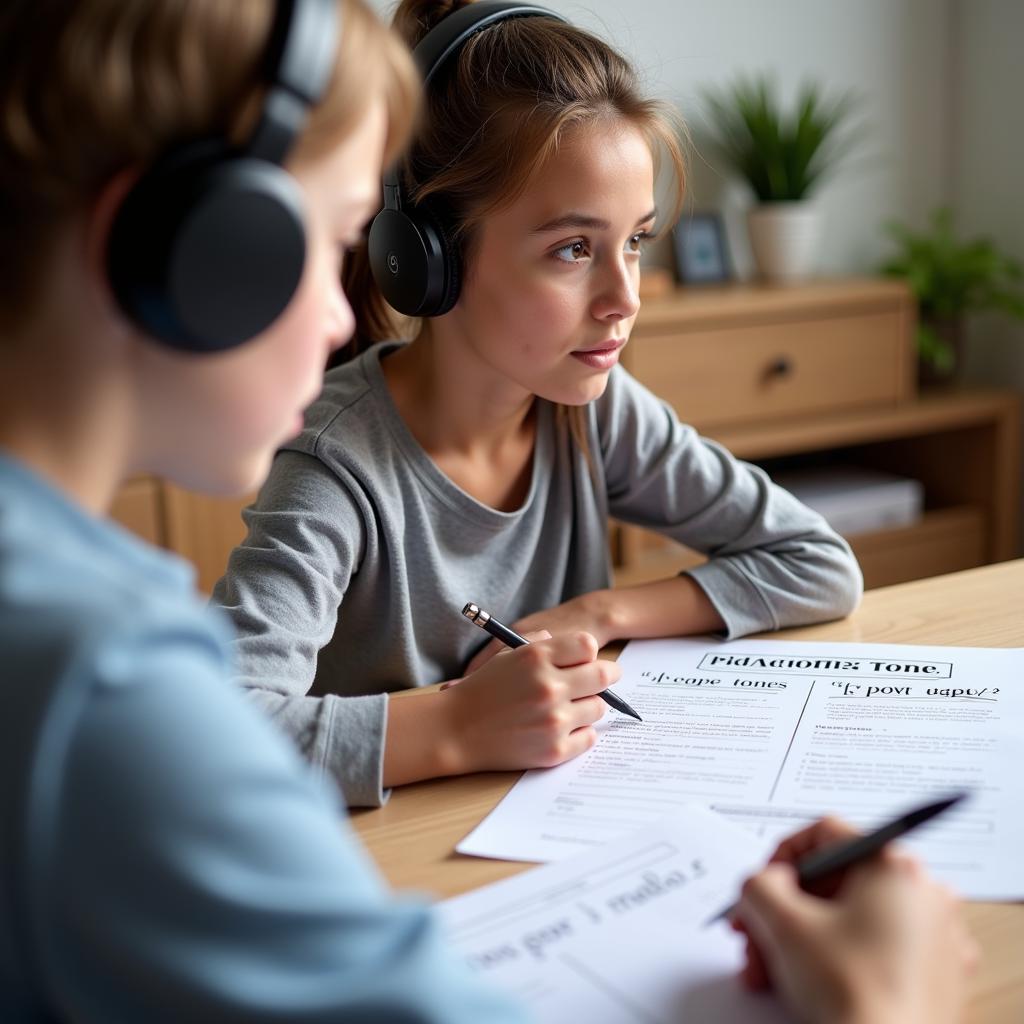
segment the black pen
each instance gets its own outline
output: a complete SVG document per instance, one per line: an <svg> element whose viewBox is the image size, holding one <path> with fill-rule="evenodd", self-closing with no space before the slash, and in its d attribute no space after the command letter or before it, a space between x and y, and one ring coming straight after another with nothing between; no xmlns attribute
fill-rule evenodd
<svg viewBox="0 0 1024 1024"><path fill-rule="evenodd" d="M514 649L530 643L526 639L493 617L474 603L467 603L462 610L462 614L508 647ZM609 690L597 694L612 708L641 722L641 716L625 701Z"/></svg>
<svg viewBox="0 0 1024 1024"><path fill-rule="evenodd" d="M947 798L921 807L891 821L873 832L830 845L804 858L797 865L798 881L802 889L842 869L869 858L880 852L886 844L949 809L967 796L967 792L959 792ZM734 903L707 921L705 927L731 915L739 904Z"/></svg>

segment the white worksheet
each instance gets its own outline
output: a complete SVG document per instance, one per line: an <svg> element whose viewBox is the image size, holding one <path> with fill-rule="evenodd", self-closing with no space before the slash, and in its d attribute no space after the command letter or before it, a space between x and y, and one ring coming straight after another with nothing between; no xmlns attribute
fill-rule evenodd
<svg viewBox="0 0 1024 1024"><path fill-rule="evenodd" d="M736 976L742 961L742 940L724 921L705 927L706 922L736 899L740 883L764 860L756 838L704 809L681 807L671 822L652 826L568 860L540 868L438 905L449 937L474 972L518 998L540 1024L558 1024L578 1020L614 1024L677 1024L681 1021L776 1022L787 1020L774 996L745 992Z"/></svg>
<svg viewBox="0 0 1024 1024"><path fill-rule="evenodd" d="M643 715L642 723L614 713L604 715L598 743L587 754L557 768L527 772L496 810L457 847L461 853L528 861L553 861L623 834L693 801L711 808L771 843L825 813L839 814L862 828L873 828L895 814L962 788L973 794L964 804L908 836L905 843L940 877L970 899L1020 899L1024 891L1024 651L970 648L690 638L628 643L620 659L624 675L615 689Z"/></svg>

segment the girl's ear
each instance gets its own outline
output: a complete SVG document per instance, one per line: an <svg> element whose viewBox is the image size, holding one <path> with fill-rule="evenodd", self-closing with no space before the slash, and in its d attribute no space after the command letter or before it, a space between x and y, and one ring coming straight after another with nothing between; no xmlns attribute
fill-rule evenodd
<svg viewBox="0 0 1024 1024"><path fill-rule="evenodd" d="M141 168L133 167L120 171L106 183L87 210L84 228L85 259L88 277L105 310L123 319L128 319L122 312L110 282L108 267L109 240L115 218L129 192L141 176Z"/></svg>

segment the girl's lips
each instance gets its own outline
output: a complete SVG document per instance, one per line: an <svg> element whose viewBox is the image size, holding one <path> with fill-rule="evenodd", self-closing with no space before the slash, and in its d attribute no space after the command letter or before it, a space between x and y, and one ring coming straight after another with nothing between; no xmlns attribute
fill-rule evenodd
<svg viewBox="0 0 1024 1024"><path fill-rule="evenodd" d="M588 350L579 350L571 352L572 356L589 367L599 370L609 370L618 362L619 354L625 344L625 340L607 343L609 344L597 348Z"/></svg>

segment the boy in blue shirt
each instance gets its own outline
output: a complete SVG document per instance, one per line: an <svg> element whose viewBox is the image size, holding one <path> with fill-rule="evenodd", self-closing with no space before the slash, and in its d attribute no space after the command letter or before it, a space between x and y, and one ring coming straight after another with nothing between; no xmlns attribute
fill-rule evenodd
<svg viewBox="0 0 1024 1024"><path fill-rule="evenodd" d="M222 493L248 490L264 475L275 447L299 429L302 408L316 395L325 358L352 333L352 314L337 285L340 254L378 203L380 171L407 136L416 89L405 54L358 0L297 0L293 3L84 0L74 5L8 0L0 14L0 230L8 258L0 289L0 1019L97 1021L499 1021L519 1019L518 1010L478 984L441 943L428 909L391 898L356 843L333 798L285 742L231 687L227 629L193 594L191 573L181 562L134 539L103 517L118 485L131 473L155 471L187 487ZM860 888L902 899L899 927L869 901L810 901L778 867L753 882L741 913L756 941L747 978L801 999L809 1020L859 1020L940 1020L961 999L960 930L949 899L914 873L884 864L862 871ZM565 635L532 645L529 660L511 652L480 671L544 676L587 696L608 686L615 669L595 659L592 638ZM900 982L869 1003L863 996L882 966Z"/></svg>

